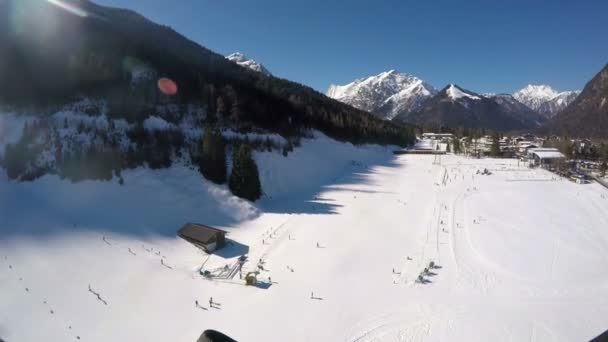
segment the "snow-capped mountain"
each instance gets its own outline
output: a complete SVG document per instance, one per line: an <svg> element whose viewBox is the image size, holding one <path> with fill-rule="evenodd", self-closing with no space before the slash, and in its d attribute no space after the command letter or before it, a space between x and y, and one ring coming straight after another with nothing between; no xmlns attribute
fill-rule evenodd
<svg viewBox="0 0 608 342"><path fill-rule="evenodd" d="M418 111L399 115L395 120L427 127L453 127L486 128L498 130L511 130L537 127L540 121L539 115L524 105L518 102L509 95L484 96L460 87L454 84L449 84L436 95L428 100Z"/></svg>
<svg viewBox="0 0 608 342"><path fill-rule="evenodd" d="M235 52L227 56L225 58L239 65L250 69L254 71L259 72L266 75L272 75L270 71L261 64L252 59L247 58L245 55L239 52Z"/></svg>
<svg viewBox="0 0 608 342"><path fill-rule="evenodd" d="M546 117L552 117L564 110L580 93L580 91L565 91L560 93L552 99L542 104L537 111L540 114Z"/></svg>
<svg viewBox="0 0 608 342"><path fill-rule="evenodd" d="M529 85L524 88L514 93L513 97L530 108L536 111L540 114L546 117L552 117L563 109L579 95L580 91L570 91L558 92L549 86L545 85Z"/></svg>
<svg viewBox="0 0 608 342"><path fill-rule="evenodd" d="M437 93L436 89L427 83L417 77L399 72L395 70L391 70L370 77L359 79L345 85L331 85L326 94L330 97L351 105L357 108L368 111L381 118L390 120L400 114L412 112L419 109L425 101Z"/></svg>

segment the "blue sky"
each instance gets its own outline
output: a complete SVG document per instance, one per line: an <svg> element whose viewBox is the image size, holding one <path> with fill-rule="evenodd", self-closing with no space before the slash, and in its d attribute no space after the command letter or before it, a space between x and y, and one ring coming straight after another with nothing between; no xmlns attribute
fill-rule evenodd
<svg viewBox="0 0 608 342"><path fill-rule="evenodd" d="M476 92L512 92L529 84L547 84L559 90L581 89L608 61L608 0L547 1L537 0L399 0L327 0L323 1L234 0L93 0L100 4L133 9L159 23L170 26L182 34L208 48L222 54L240 51L263 64L275 75L302 83L324 92L331 83L344 84L358 78L394 69L417 76L439 88L451 82Z"/></svg>

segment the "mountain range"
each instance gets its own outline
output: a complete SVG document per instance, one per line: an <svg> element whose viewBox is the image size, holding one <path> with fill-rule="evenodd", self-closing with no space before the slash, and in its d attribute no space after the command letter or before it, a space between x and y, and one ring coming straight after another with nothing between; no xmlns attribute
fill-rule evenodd
<svg viewBox="0 0 608 342"><path fill-rule="evenodd" d="M547 85L530 85L512 94L478 94L452 84L438 92L435 88L417 77L393 70L369 77L360 79L345 85L331 85L325 94L330 97L372 113L380 118L421 125L442 126L462 125L466 127L482 127L506 130L535 128L564 109L580 93L576 91L557 92Z"/></svg>
<svg viewBox="0 0 608 342"><path fill-rule="evenodd" d="M561 111L579 95L580 91L570 91L558 92L549 86L545 85L529 85L524 88L514 93L513 96L515 99L529 107L531 109L548 118L551 118Z"/></svg>
<svg viewBox="0 0 608 342"><path fill-rule="evenodd" d="M542 119L539 115L517 101L511 95L495 95L491 97L487 97L462 88L454 84L449 84L434 96L425 101L420 109L410 112L405 112L398 115L395 120L412 123L417 125L435 129L449 127L486 128L496 130L516 130L537 127Z"/></svg>

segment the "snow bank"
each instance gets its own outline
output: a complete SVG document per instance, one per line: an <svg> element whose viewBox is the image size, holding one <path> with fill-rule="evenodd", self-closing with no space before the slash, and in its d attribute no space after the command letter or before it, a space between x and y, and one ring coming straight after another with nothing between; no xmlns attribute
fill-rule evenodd
<svg viewBox="0 0 608 342"><path fill-rule="evenodd" d="M227 139L246 139L250 141L264 141L269 140L274 143L280 146L284 146L288 142L285 138L278 134L274 133L275 134L251 133L242 133L236 132L232 130L223 130L222 135Z"/></svg>
<svg viewBox="0 0 608 342"><path fill-rule="evenodd" d="M3 185L0 189L0 215L3 219L2 228L3 234L30 234L34 236L44 236L58 230L75 230L112 231L118 234L151 234L174 236L176 229L186 221L205 222L212 224L226 224L253 218L258 214L258 210L248 202L236 198L224 187L216 186L204 180L196 169L176 165L168 169L152 170L141 168L123 171L124 185L119 185L118 181L85 181L74 184L66 180L60 180L57 176L47 175L33 182L19 183L2 181ZM23 212L24 208L35 208L36 214L25 217L10 213Z"/></svg>
<svg viewBox="0 0 608 342"><path fill-rule="evenodd" d="M20 140L23 130L23 128L26 122L30 122L33 118L29 116L19 115L12 113L0 113L0 157L4 156L6 145L10 144L14 144Z"/></svg>
<svg viewBox="0 0 608 342"><path fill-rule="evenodd" d="M161 130L159 131L171 129L175 126L171 124L162 118L157 116L151 116L144 120L143 125L146 130L150 131Z"/></svg>
<svg viewBox="0 0 608 342"><path fill-rule="evenodd" d="M386 162L392 156L392 149L375 145L363 146L354 146L348 143L339 143L318 132L314 132L315 139L303 139L301 147L297 148L286 157L274 152L256 152L255 156L258 166L264 193L271 198L279 198L293 194L318 190L322 185L335 182L337 178L360 170L362 164L367 165Z"/></svg>

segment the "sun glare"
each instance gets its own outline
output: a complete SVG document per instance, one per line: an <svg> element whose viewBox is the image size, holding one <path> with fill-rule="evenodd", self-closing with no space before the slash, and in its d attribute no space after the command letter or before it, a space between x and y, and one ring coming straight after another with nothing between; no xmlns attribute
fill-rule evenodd
<svg viewBox="0 0 608 342"><path fill-rule="evenodd" d="M48 2L61 8L71 13L81 17L87 17L88 13L85 11L65 2L61 0L47 0Z"/></svg>

